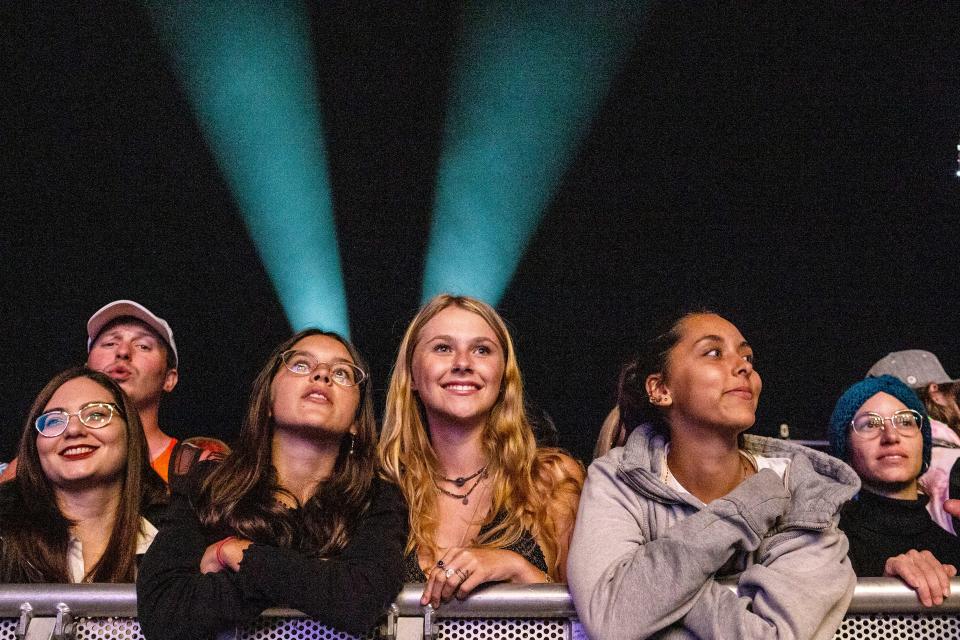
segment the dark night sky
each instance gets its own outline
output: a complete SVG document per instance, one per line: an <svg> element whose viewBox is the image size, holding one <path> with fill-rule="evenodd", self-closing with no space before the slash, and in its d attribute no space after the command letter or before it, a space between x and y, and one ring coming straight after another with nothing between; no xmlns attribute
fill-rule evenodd
<svg viewBox="0 0 960 640"><path fill-rule="evenodd" d="M727 310L756 348L764 389L756 432L770 434L785 420L796 437L819 437L837 394L889 350L924 347L938 354L949 372L960 376L956 287L960 182L954 175L960 126L959 16L952 4L838 3L721 8L714 3L654 3L584 142L562 181L499 308L513 328L529 393L559 423L562 444L584 457L612 400L616 372L655 318L678 307L708 304ZM211 434L229 439L235 433L249 384L269 350L291 332L242 220L144 11L137 3L9 2L0 7L0 166L3 212L0 240L0 390L0 455L9 457L30 400L54 372L83 360L86 318L109 299L135 298L171 322L181 351L181 382L165 408L163 421L174 435ZM354 341L372 363L376 389L383 391L399 337L418 304L451 56L461 15L445 2L433 10L359 7L351 3L310 3L335 206Z"/></svg>

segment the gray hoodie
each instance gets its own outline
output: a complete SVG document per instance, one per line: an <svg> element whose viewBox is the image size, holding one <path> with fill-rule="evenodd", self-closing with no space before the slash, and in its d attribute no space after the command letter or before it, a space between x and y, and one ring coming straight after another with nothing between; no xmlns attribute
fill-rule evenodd
<svg viewBox="0 0 960 640"><path fill-rule="evenodd" d="M569 587L582 623L593 640L657 638L832 638L842 620L857 582L847 556L848 540L837 528L839 507L857 492L860 483L854 471L833 457L786 441L745 435L744 448L757 456L791 458L784 480L767 468L749 477L729 494L706 505L693 496L676 492L661 481L666 440L646 425L635 429L624 447L614 449L591 465L581 499L567 564ZM736 592L716 580L725 576L736 578Z"/></svg>

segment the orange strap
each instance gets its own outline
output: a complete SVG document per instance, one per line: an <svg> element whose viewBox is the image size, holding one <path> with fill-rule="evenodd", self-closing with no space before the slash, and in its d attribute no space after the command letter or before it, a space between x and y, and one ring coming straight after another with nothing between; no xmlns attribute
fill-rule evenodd
<svg viewBox="0 0 960 640"><path fill-rule="evenodd" d="M168 469L171 456L178 440L174 438L170 438L169 444L159 456L151 460L151 467L158 473L165 483L169 483L168 476Z"/></svg>

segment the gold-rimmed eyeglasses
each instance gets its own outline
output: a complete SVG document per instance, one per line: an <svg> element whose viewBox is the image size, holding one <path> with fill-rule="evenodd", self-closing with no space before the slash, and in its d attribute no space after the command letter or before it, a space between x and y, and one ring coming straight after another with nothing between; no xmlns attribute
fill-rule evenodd
<svg viewBox="0 0 960 640"><path fill-rule="evenodd" d="M901 437L913 437L919 433L922 424L923 416L915 410L900 410L886 417L874 412L869 412L856 416L851 422L852 430L862 438L869 439L878 437L880 433L886 429L887 420Z"/></svg>
<svg viewBox="0 0 960 640"><path fill-rule="evenodd" d="M307 351L289 350L280 355L285 368L292 373L299 376L308 376L321 367L326 368L332 381L337 384L344 387L352 387L360 384L366 379L367 375L360 367L352 363L342 361L330 363L321 362Z"/></svg>
<svg viewBox="0 0 960 640"><path fill-rule="evenodd" d="M116 412L123 416L122 410L115 404L102 402L91 402L82 406L75 414L61 410L54 410L46 412L37 417L34 423L36 429L41 436L54 438L65 432L71 417L76 416L83 425L91 429L99 429L108 425Z"/></svg>

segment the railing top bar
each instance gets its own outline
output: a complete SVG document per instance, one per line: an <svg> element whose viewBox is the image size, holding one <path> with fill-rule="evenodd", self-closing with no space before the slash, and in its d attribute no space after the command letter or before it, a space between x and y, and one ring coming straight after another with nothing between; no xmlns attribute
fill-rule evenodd
<svg viewBox="0 0 960 640"><path fill-rule="evenodd" d="M0 585L0 617L19 617L20 604L30 602L36 616L56 616L58 603L67 603L74 615L85 615L127 617L135 617L137 613L135 584L113 584L100 583L96 584L14 584Z"/></svg>
<svg viewBox="0 0 960 640"><path fill-rule="evenodd" d="M137 617L136 588L131 584L87 584L65 585L35 584L0 584L0 617L19 617L21 603L30 602L36 616L44 617L55 616L58 603L68 604L74 616L115 617ZM437 617L457 618L486 617L575 617L575 609L564 584L539 584L535 585L495 585L476 592L466 601L452 601L443 605L433 614ZM894 578L860 578L848 612L852 614L877 613L911 613L954 614L960 612L960 577L951 579L951 596L940 606L928 609L919 604L915 592ZM419 603L423 585L407 584L395 601L401 616L422 616L424 610ZM291 609L277 609L267 610L264 615L274 617L293 617L301 614Z"/></svg>
<svg viewBox="0 0 960 640"><path fill-rule="evenodd" d="M939 606L928 608L921 605L914 590L904 585L900 580L893 578L859 578L854 597L848 609L848 614L883 613L912 613L951 614L960 612L960 578L953 578L950 582L951 595Z"/></svg>
<svg viewBox="0 0 960 640"><path fill-rule="evenodd" d="M459 618L520 617L575 617L576 613L565 584L506 585L490 585L492 586L473 592L467 601L459 601L455 599L441 605L434 613L434 617ZM423 616L423 606L419 604L423 591L423 584L407 584L395 601L401 616Z"/></svg>

